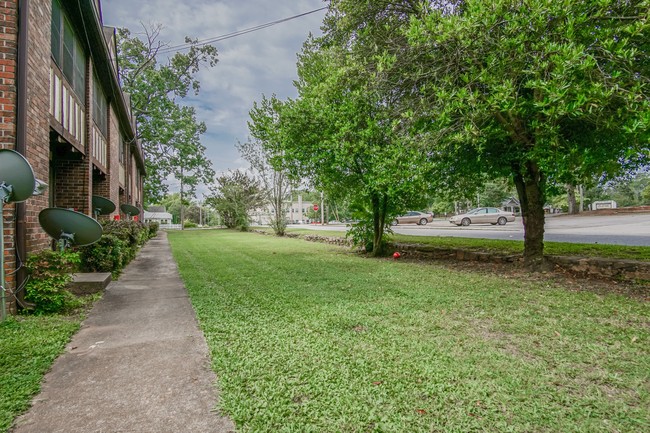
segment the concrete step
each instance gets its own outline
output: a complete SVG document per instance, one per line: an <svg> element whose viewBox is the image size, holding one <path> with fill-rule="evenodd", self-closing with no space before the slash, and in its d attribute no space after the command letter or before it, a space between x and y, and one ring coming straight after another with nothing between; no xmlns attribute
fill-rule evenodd
<svg viewBox="0 0 650 433"><path fill-rule="evenodd" d="M68 290L75 295L80 295L91 294L103 291L111 281L111 273L77 273L73 275L73 281L68 286Z"/></svg>

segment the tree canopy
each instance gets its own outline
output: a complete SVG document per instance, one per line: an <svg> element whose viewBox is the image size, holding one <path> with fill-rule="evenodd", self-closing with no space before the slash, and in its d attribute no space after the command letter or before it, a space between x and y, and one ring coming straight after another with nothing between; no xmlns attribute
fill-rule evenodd
<svg viewBox="0 0 650 433"><path fill-rule="evenodd" d="M393 102L391 95L374 86L364 67L338 46L312 41L306 44L299 58L297 89L300 97L286 102L280 111L282 157L285 164L295 172L311 179L315 188L325 192L330 199L337 201L349 201L371 228L369 244L375 254L382 254L383 234L392 217L411 205L418 204L423 200L422 190L426 182L426 160L420 151L406 143L408 137L403 134L399 119L392 118Z"/></svg>
<svg viewBox="0 0 650 433"><path fill-rule="evenodd" d="M365 71L366 87L391 98L389 105L383 98L381 107L392 107L390 119L411 137L400 142L417 146L431 165L431 185L441 189L465 191L489 179L507 176L514 182L521 204L525 229L525 261L532 268L543 264L544 205L548 191L589 178L610 178L647 162L649 153L650 97L648 19L650 1L588 0L492 1L424 2L404 0L370 1L333 0L326 24L324 40ZM361 129L340 127L346 122L336 124L338 133Z"/></svg>
<svg viewBox="0 0 650 433"><path fill-rule="evenodd" d="M216 66L217 60L217 49L209 45L198 45L196 40L186 38L186 43L190 45L186 52L177 52L165 62L160 61L165 57L161 52L167 46L159 40L160 26L145 27L143 37L133 36L128 29L118 29L118 54L120 69L120 77L124 90L131 95L132 108L137 122L138 136L143 148L147 173L144 185L146 201L153 202L159 200L167 191L166 179L173 176L188 185L194 185L200 181L205 181L212 176L210 161L204 155L205 147L200 144L200 135L205 132L205 124L197 121L194 108L183 106L180 101L191 92L198 93L201 84L195 77L200 68Z"/></svg>
<svg viewBox="0 0 650 433"><path fill-rule="evenodd" d="M247 230L250 224L249 219L249 212L265 204L265 200L264 193L259 181L245 172L240 170L234 170L223 174L216 178L215 184L211 189L212 194L206 198L205 202L217 211L221 217L224 225L229 228L238 228L242 230Z"/></svg>
<svg viewBox="0 0 650 433"><path fill-rule="evenodd" d="M260 181L266 199L271 206L273 213L271 220L271 226L277 236L281 236L285 234L287 224L286 215L287 204L291 197L292 186L297 182L291 178L291 173L282 164L282 154L280 144L279 108L282 103L273 95L271 98L264 97L260 103L255 103L249 114L251 119L247 124L252 137L248 142L238 144L238 148L244 159L248 161L251 169L257 176Z"/></svg>

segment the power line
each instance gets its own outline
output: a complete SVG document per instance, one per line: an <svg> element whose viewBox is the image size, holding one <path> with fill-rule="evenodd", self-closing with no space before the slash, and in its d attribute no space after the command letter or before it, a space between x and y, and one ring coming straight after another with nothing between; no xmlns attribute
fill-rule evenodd
<svg viewBox="0 0 650 433"><path fill-rule="evenodd" d="M256 31L298 18L324 10L328 9L328 7L324 7L317 9L289 17L277 20L245 29L236 31L226 34L198 41L196 44L192 43L189 43L172 46L159 50L159 54L169 53L186 49L192 46L200 46L232 38Z"/></svg>

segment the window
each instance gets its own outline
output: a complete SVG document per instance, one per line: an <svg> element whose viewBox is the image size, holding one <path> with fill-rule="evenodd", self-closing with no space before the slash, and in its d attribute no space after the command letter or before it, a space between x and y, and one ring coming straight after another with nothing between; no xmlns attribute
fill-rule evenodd
<svg viewBox="0 0 650 433"><path fill-rule="evenodd" d="M107 136L108 128L108 106L106 98L98 80L95 75L93 86L93 118L97 126L104 135Z"/></svg>
<svg viewBox="0 0 650 433"><path fill-rule="evenodd" d="M83 49L78 39L70 22L65 16L59 0L52 0L52 7L51 36L51 47L52 57L62 71L67 80L72 87L76 95L83 100L85 99L85 65L86 61Z"/></svg>

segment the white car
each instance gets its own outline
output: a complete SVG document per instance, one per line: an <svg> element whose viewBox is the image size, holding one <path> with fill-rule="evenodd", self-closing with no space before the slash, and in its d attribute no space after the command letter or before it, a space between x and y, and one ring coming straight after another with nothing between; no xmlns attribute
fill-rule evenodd
<svg viewBox="0 0 650 433"><path fill-rule="evenodd" d="M453 224L460 226L468 226L471 224L484 224L489 223L493 225L505 225L506 223L515 221L515 214L511 212L507 212L497 208L489 207L483 207L475 209L463 214L452 216L449 221Z"/></svg>

